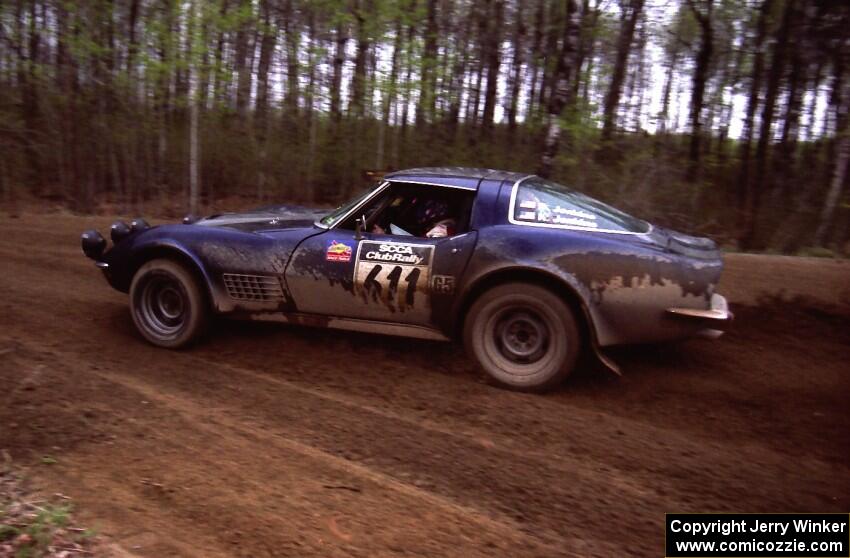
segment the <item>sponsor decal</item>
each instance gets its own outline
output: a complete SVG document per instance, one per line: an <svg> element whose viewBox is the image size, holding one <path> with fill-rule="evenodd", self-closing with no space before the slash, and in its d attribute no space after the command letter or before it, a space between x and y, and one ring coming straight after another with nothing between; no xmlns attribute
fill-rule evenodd
<svg viewBox="0 0 850 558"><path fill-rule="evenodd" d="M383 304L390 312L400 311L404 312L427 311L429 304L428 295L431 283L430 272L434 247L429 245L389 242L370 241L364 240L359 243L354 275L355 291L365 302Z"/></svg>
<svg viewBox="0 0 850 558"><path fill-rule="evenodd" d="M583 211L575 209L569 208L563 208L560 206L556 206L554 213L562 215L567 215L581 219L596 220L596 215Z"/></svg>
<svg viewBox="0 0 850 558"><path fill-rule="evenodd" d="M335 240L331 240L328 245L326 252L326 260L336 262L348 262L351 260L352 252L352 247L344 243Z"/></svg>
<svg viewBox="0 0 850 558"><path fill-rule="evenodd" d="M520 220L530 221L585 228L597 228L597 216L589 212L578 209L558 205L553 208L547 204L542 202L522 202L516 218Z"/></svg>
<svg viewBox="0 0 850 558"><path fill-rule="evenodd" d="M431 247L420 247L415 245L391 243L381 243L376 247L370 246L368 250L363 253L363 259L367 261L388 262L393 262L414 265L418 265L422 263L426 253L431 254L423 249Z"/></svg>
<svg viewBox="0 0 850 558"><path fill-rule="evenodd" d="M537 220L543 222L551 222L553 216L553 212L547 204L541 202L538 204L537 213Z"/></svg>
<svg viewBox="0 0 850 558"><path fill-rule="evenodd" d="M450 294L454 292L455 288L455 277L446 275L434 275L432 289L435 293L446 294Z"/></svg>
<svg viewBox="0 0 850 558"><path fill-rule="evenodd" d="M598 227L596 221L569 217L561 217L559 216L554 218L553 223L558 224L581 227L590 228L594 228Z"/></svg>

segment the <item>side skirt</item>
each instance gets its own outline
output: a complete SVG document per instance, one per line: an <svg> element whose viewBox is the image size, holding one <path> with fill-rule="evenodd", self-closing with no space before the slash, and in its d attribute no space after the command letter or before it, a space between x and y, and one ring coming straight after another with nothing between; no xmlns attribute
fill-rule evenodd
<svg viewBox="0 0 850 558"><path fill-rule="evenodd" d="M422 326L349 318L331 317L312 314L294 313L240 313L231 315L232 318L256 321L274 322L325 328L336 329L431 340L444 341L450 341L450 339L438 330Z"/></svg>

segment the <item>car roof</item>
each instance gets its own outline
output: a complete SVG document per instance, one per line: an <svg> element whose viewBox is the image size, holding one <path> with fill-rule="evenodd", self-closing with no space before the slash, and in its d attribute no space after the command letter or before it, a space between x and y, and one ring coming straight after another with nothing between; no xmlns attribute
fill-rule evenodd
<svg viewBox="0 0 850 558"><path fill-rule="evenodd" d="M520 173L494 169L462 167L425 167L401 170L389 173L384 176L385 179L395 182L412 182L420 184L443 186L476 190L482 179L502 181L507 180L515 181L528 176L528 173Z"/></svg>

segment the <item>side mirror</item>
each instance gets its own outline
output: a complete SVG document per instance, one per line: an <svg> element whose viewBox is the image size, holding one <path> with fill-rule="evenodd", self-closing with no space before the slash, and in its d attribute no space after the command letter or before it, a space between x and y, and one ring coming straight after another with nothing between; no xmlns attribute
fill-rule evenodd
<svg viewBox="0 0 850 558"><path fill-rule="evenodd" d="M355 235L354 239L359 241L363 239L363 234L366 223L366 218L364 214L360 218L356 219L355 224Z"/></svg>

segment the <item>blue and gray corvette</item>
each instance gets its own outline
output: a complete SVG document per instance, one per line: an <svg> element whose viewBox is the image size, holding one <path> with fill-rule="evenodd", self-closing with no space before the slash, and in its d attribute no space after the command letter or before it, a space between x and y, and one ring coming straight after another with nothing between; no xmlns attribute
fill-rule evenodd
<svg viewBox="0 0 850 558"><path fill-rule="evenodd" d="M212 314L441 340L459 339L492 382L513 389L535 391L555 386L571 372L583 350L615 369L600 349L611 345L667 341L699 334L717 337L731 319L725 299L714 291L723 265L714 241L656 227L566 187L532 175L485 169L426 168L394 172L354 200L329 213L284 205L151 227L141 220L111 226L112 247L96 230L83 233L83 250L102 270L112 288L129 293L133 319L142 336L155 345L177 349L200 338ZM442 208L443 235L433 235L426 220L432 207Z"/></svg>

